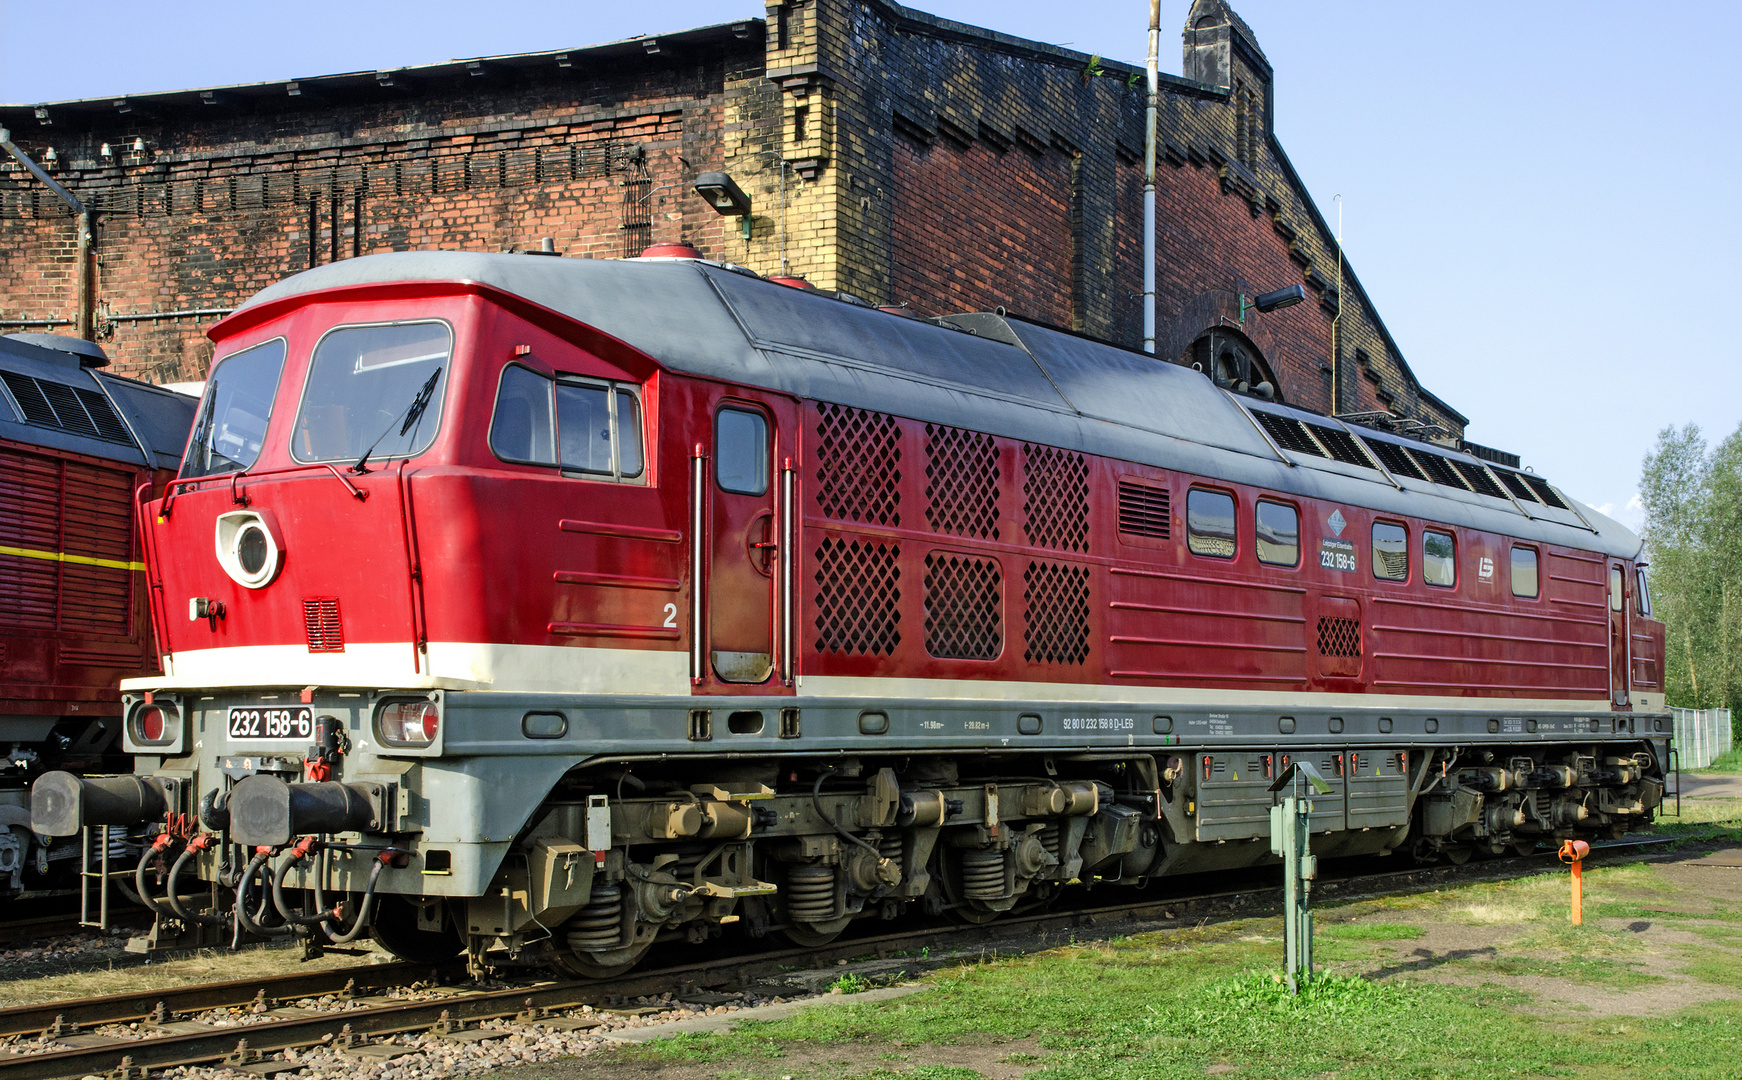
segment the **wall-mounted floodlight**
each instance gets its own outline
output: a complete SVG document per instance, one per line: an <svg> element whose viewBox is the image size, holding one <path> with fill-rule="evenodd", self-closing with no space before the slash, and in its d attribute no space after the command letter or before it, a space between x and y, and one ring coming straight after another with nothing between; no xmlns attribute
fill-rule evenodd
<svg viewBox="0 0 1742 1080"><path fill-rule="evenodd" d="M1300 303L1305 299L1304 287L1298 284L1260 294L1254 300L1241 295L1240 313L1239 322L1243 324L1247 310L1254 309L1261 313L1268 313Z"/></svg>
<svg viewBox="0 0 1742 1080"><path fill-rule="evenodd" d="M696 192L709 202L718 213L728 216L740 216L742 238L748 241L751 237L751 221L752 201L726 172L710 171L699 175L694 186Z"/></svg>

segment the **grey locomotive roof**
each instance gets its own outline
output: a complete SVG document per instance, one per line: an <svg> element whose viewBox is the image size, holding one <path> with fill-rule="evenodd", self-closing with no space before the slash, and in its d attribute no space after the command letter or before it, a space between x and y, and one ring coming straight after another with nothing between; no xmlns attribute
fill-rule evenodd
<svg viewBox="0 0 1742 1080"><path fill-rule="evenodd" d="M949 326L903 317L774 283L722 265L691 260L594 260L452 252L369 255L312 269L266 288L243 307L328 288L407 280L468 280L512 293L604 331L645 352L671 370L1111 457L1295 494L1625 557L1637 555L1640 544L1633 532L1599 514L1532 505L1527 513L1509 502L1435 484L1279 450L1238 400L1190 369L1075 336L986 314L948 317ZM1263 407L1324 424L1327 418L1280 407ZM1421 445L1362 429L1363 438Z"/></svg>
<svg viewBox="0 0 1742 1080"><path fill-rule="evenodd" d="M0 438L156 468L174 469L178 465L197 404L194 398L95 370L93 362L108 363L100 348L91 343L45 335L0 336Z"/></svg>

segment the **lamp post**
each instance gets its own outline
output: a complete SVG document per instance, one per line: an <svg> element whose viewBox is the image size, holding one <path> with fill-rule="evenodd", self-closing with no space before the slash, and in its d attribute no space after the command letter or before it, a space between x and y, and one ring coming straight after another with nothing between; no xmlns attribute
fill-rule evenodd
<svg viewBox="0 0 1742 1080"><path fill-rule="evenodd" d="M1239 324L1244 325L1247 310L1255 310L1261 313L1268 313L1300 303L1305 299L1304 288L1298 284L1260 294L1255 298L1250 299L1243 294L1240 295Z"/></svg>

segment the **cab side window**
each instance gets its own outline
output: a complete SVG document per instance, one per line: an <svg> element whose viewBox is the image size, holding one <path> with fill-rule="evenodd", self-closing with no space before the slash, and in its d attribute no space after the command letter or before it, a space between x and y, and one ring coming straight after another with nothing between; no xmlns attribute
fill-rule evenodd
<svg viewBox="0 0 1742 1080"><path fill-rule="evenodd" d="M1511 589L1514 596L1533 598L1539 596L1538 564L1538 554L1535 548L1516 546L1511 549Z"/></svg>
<svg viewBox="0 0 1742 1080"><path fill-rule="evenodd" d="M1224 492L1196 489L1191 489L1188 494L1187 520L1189 548L1192 553L1218 558L1233 559L1237 550L1235 527L1235 504L1232 496Z"/></svg>
<svg viewBox="0 0 1742 1080"><path fill-rule="evenodd" d="M759 412L730 407L721 409L716 418L715 443L716 481L723 491L746 495L760 495L766 492L769 484L768 431L766 418Z"/></svg>
<svg viewBox="0 0 1742 1080"><path fill-rule="evenodd" d="M619 383L573 377L551 379L518 365L509 365L502 376L490 432L492 452L505 461L560 467L564 472L605 479L633 480L643 476L644 460L641 412L634 389Z"/></svg>

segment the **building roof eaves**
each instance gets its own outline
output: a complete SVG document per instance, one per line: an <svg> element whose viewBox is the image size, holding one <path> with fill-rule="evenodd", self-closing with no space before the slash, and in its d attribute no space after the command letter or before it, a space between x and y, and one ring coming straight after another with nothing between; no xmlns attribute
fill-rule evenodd
<svg viewBox="0 0 1742 1080"><path fill-rule="evenodd" d="M118 100L143 106L171 107L204 105L203 95L214 94L233 99L285 100L287 84L295 84L313 94L347 92L379 86L379 76L402 77L410 84L470 77L474 64L510 69L536 69L553 65L561 57L607 60L649 55L648 43L658 43L659 47L705 45L758 38L765 32L764 19L744 19L665 34L652 34L582 47L468 58L397 68L347 72L300 78L282 78L258 82L38 103L0 103L0 118L15 123L20 112L26 120L34 119L36 109L45 108L53 112L114 115Z"/></svg>

